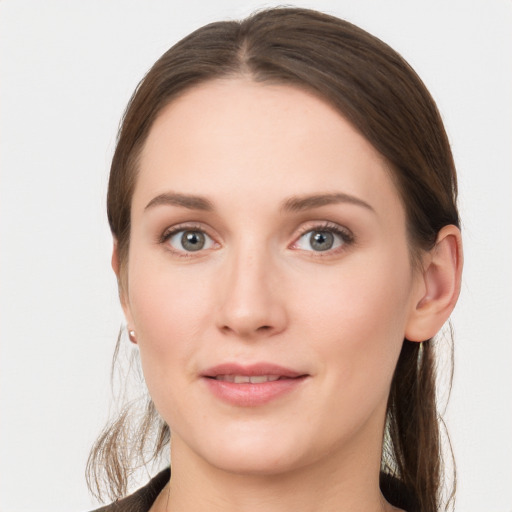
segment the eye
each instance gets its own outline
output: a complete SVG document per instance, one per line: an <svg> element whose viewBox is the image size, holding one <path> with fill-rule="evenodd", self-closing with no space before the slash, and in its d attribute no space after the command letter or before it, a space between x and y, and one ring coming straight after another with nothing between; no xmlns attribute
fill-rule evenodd
<svg viewBox="0 0 512 512"><path fill-rule="evenodd" d="M302 235L292 247L295 248L307 251L322 252L335 250L353 241L352 235L348 232L344 231L336 226L323 226L308 230Z"/></svg>
<svg viewBox="0 0 512 512"><path fill-rule="evenodd" d="M195 252L212 248L215 243L204 231L197 229L180 229L166 234L165 234L162 241L169 244L175 251L182 252Z"/></svg>

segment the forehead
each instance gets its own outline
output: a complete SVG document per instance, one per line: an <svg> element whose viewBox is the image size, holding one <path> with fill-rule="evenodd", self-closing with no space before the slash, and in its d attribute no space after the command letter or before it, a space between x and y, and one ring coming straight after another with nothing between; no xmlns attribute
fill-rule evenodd
<svg viewBox="0 0 512 512"><path fill-rule="evenodd" d="M141 154L139 174L134 199L134 207L141 206L155 196L169 190L221 199L228 197L233 202L239 196L255 198L258 194L262 204L279 201L279 196L336 191L359 196L374 203L376 207L388 208L390 200L400 210L401 205L384 159L367 140L352 127L334 108L311 93L292 86L263 84L240 78L211 81L191 89L165 107L154 122Z"/></svg>

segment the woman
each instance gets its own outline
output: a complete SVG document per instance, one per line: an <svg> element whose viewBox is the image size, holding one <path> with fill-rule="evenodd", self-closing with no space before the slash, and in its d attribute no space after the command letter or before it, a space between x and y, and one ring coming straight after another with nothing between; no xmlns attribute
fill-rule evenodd
<svg viewBox="0 0 512 512"><path fill-rule="evenodd" d="M357 510L439 510L442 472L432 339L447 320L458 298L462 261L454 166L447 138L433 100L411 68L384 43L351 24L317 12L300 9L270 9L240 22L214 23L195 31L164 54L141 82L126 111L111 168L107 211L114 240L113 262L130 340L139 347L143 372L152 399L138 437L141 454L145 450L149 430L158 424L155 455L167 448L170 430L172 478L165 471L138 493L102 510ZM90 468L96 483L104 470L114 498L124 496L130 466L115 450L124 449L125 415L102 435L91 456Z"/></svg>

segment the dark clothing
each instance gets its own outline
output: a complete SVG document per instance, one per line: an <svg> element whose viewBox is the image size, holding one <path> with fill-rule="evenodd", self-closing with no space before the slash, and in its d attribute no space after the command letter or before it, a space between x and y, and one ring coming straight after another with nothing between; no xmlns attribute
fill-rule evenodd
<svg viewBox="0 0 512 512"><path fill-rule="evenodd" d="M398 508L408 512L420 512L418 501L414 493L409 490L398 478L383 472L380 472L380 488L383 495L389 503Z"/></svg>
<svg viewBox="0 0 512 512"><path fill-rule="evenodd" d="M93 512L148 512L159 494L169 480L170 478L170 469L167 468L152 478L148 484L129 496L104 507L98 509Z"/></svg>
<svg viewBox="0 0 512 512"><path fill-rule="evenodd" d="M159 494L170 478L170 469L168 468L154 477L148 484L129 496L92 512L148 512ZM389 475L381 473L380 483L381 491L388 501L394 506L410 512L420 512L414 497L399 480Z"/></svg>

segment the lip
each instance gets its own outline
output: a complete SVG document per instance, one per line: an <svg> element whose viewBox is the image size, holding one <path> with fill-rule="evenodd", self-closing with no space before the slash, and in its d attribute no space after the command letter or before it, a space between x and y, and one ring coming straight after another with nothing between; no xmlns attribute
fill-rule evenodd
<svg viewBox="0 0 512 512"><path fill-rule="evenodd" d="M220 400L234 406L243 407L253 407L266 404L287 394L299 388L309 375L299 371L270 363L263 362L247 365L243 365L235 363L224 363L210 368L201 373L201 378L211 393ZM251 377L268 375L279 376L279 379L260 383L238 383L221 380L216 380L216 376L237 375Z"/></svg>

